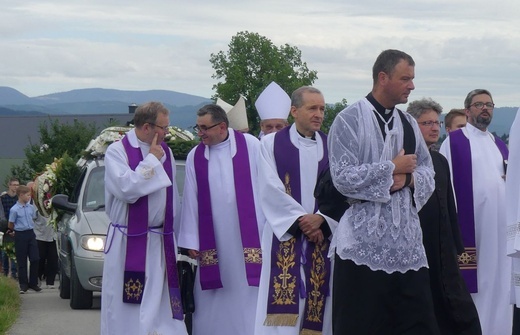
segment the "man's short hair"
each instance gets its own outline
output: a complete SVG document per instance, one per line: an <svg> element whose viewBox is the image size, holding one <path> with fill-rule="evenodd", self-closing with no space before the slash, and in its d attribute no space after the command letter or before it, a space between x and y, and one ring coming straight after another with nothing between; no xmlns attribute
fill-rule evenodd
<svg viewBox="0 0 520 335"><path fill-rule="evenodd" d="M433 110L439 115L442 113L442 108L440 104L430 98L421 98L423 99L416 100L408 104L407 112L412 115L415 119L419 119L426 111Z"/></svg>
<svg viewBox="0 0 520 335"><path fill-rule="evenodd" d="M227 128L228 126L229 128L229 121L226 113L224 109L218 105L214 104L209 104L204 106L197 111L197 117L201 117L205 115L211 115L212 121L216 123L226 122L225 123Z"/></svg>
<svg viewBox="0 0 520 335"><path fill-rule="evenodd" d="M169 111L163 104L159 102L151 101L139 106L136 110L133 121L136 128L142 127L146 123L155 123L157 119L158 114L160 113L165 115L169 115Z"/></svg>
<svg viewBox="0 0 520 335"><path fill-rule="evenodd" d="M318 94L323 95L321 91L318 89L314 87L310 86L302 86L294 91L291 96L291 106L293 106L297 108L299 108L304 105L303 98L303 94L307 92L308 93L314 93Z"/></svg>
<svg viewBox="0 0 520 335"><path fill-rule="evenodd" d="M8 185L9 186L14 182L18 182L19 184L19 179L15 177L11 177L9 180Z"/></svg>
<svg viewBox="0 0 520 335"><path fill-rule="evenodd" d="M447 114L445 117L444 121L445 125L446 128L450 128L454 119L459 116L463 116L466 117L465 109L451 109Z"/></svg>
<svg viewBox="0 0 520 335"><path fill-rule="evenodd" d="M16 191L17 196L19 197L24 194L32 192L31 191L31 190L28 186L24 185L20 185Z"/></svg>
<svg viewBox="0 0 520 335"><path fill-rule="evenodd" d="M466 97L464 101L464 107L467 109L469 109L473 98L474 97L477 95L484 94L488 95L491 99L493 101L492 95L491 94L488 90L484 89L475 89L471 91L470 91Z"/></svg>
<svg viewBox="0 0 520 335"><path fill-rule="evenodd" d="M383 51L377 58L374 64L372 69L373 77L373 84L377 83L379 73L383 72L390 76L392 76L396 66L401 60L407 61L409 65L414 66L416 65L412 57L406 53L399 50L389 49Z"/></svg>

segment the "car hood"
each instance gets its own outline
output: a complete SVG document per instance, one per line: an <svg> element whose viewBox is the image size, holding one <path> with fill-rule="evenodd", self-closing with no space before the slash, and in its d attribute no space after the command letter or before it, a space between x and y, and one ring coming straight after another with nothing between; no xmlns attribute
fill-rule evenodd
<svg viewBox="0 0 520 335"><path fill-rule="evenodd" d="M90 212L85 212L84 217L85 221L90 228L90 229L93 234L106 235L107 233L108 226L110 222L108 217L104 211L92 211Z"/></svg>

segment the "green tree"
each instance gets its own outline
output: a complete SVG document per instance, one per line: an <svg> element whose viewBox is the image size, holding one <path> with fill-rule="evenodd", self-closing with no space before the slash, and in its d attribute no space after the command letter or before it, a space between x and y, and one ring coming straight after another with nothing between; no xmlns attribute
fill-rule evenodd
<svg viewBox="0 0 520 335"><path fill-rule="evenodd" d="M324 133L328 133L331 126L337 114L347 107L347 101L344 97L341 102L336 103L332 105L326 105L324 116L324 120L321 129Z"/></svg>
<svg viewBox="0 0 520 335"><path fill-rule="evenodd" d="M210 61L215 72L212 76L213 79L224 80L212 86L216 93L212 98L220 98L233 105L241 95L245 97L250 131L256 135L259 131L259 118L254 103L265 87L273 80L280 85L289 95L300 86L312 85L317 78L317 71L309 70L306 63L301 60L301 51L296 47L287 44L277 47L267 38L256 33L243 31L232 37L228 52L221 51L215 54L211 54Z"/></svg>
<svg viewBox="0 0 520 335"><path fill-rule="evenodd" d="M73 124L60 123L58 119L49 119L49 123L43 121L39 127L40 139L38 143L31 142L24 150L27 159L20 165L14 165L11 169L11 175L19 178L22 183L28 182L45 169L46 164L51 164L55 158L59 158L67 154L67 160L77 161L80 157L82 152L87 146L94 136L96 129L94 124L88 124L76 120Z"/></svg>

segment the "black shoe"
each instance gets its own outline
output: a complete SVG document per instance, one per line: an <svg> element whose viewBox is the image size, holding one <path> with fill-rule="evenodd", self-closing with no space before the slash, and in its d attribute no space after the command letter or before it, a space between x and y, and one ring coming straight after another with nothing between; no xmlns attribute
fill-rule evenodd
<svg viewBox="0 0 520 335"><path fill-rule="evenodd" d="M42 290L39 286L33 285L35 286L29 286L29 288L37 292L40 292Z"/></svg>
<svg viewBox="0 0 520 335"><path fill-rule="evenodd" d="M26 293L28 289L25 287L24 288L20 288L19 294L20 293L21 294L25 294Z"/></svg>

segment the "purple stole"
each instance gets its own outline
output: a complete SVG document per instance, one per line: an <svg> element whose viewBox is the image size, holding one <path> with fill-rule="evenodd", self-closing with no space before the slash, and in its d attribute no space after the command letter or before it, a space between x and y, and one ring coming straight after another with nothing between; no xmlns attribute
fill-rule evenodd
<svg viewBox="0 0 520 335"><path fill-rule="evenodd" d="M252 184L248 151L245 137L242 133L234 131L236 146L236 154L232 159L233 165L234 185L236 196L238 214L248 286L259 286L261 267L262 262L260 242ZM194 165L196 174L199 224L200 257L199 261L200 281L202 290L217 289L223 287L220 277L217 249L213 223L208 172L208 160L204 157L205 145L201 142L195 150L194 159Z"/></svg>
<svg viewBox="0 0 520 335"><path fill-rule="evenodd" d="M326 298L329 294L330 262L327 256L329 243L327 239L321 244L303 241L304 237L301 232L287 241L279 241L273 233L269 290L267 309L267 315L264 325L269 326L296 326L299 314L299 297L305 298L304 316L302 334L321 334L322 329ZM290 139L290 127L286 127L275 134L274 145L274 154L278 174L285 186L286 192L301 204L301 184L299 150L292 143ZM323 142L324 157L318 164L317 177L327 167L328 159L327 141L325 133L318 132ZM302 281L300 274L300 268L302 255L306 280L305 285ZM302 249L306 249L303 256Z"/></svg>
<svg viewBox="0 0 520 335"><path fill-rule="evenodd" d="M146 250L148 230L148 196L143 196L134 203L128 205L128 218L127 241L125 263L123 295L123 303L129 303L139 304L141 303L146 281L145 271L146 257ZM183 312L182 308L178 277L176 269L176 251L173 240L173 184L166 189L166 206L163 233L164 239L164 247L170 302L173 318L183 321ZM134 171L143 158L140 148L135 148L130 144L127 135L122 140L128 159L129 166ZM172 163L170 151L167 145L163 142L161 144L166 155L166 159L163 165L166 172L171 181L173 181ZM150 274L153 275L163 275L161 274Z"/></svg>
<svg viewBox="0 0 520 335"><path fill-rule="evenodd" d="M453 181L457 204L458 219L461 230L464 247L464 251L458 258L459 267L470 293L474 293L478 292L477 276L477 257L475 235L474 211L472 177L471 149L469 140L464 134L462 130L457 130L450 133L450 144ZM495 136L495 142L502 155L504 162L504 170L506 169L508 156L508 150L506 144L499 138Z"/></svg>

